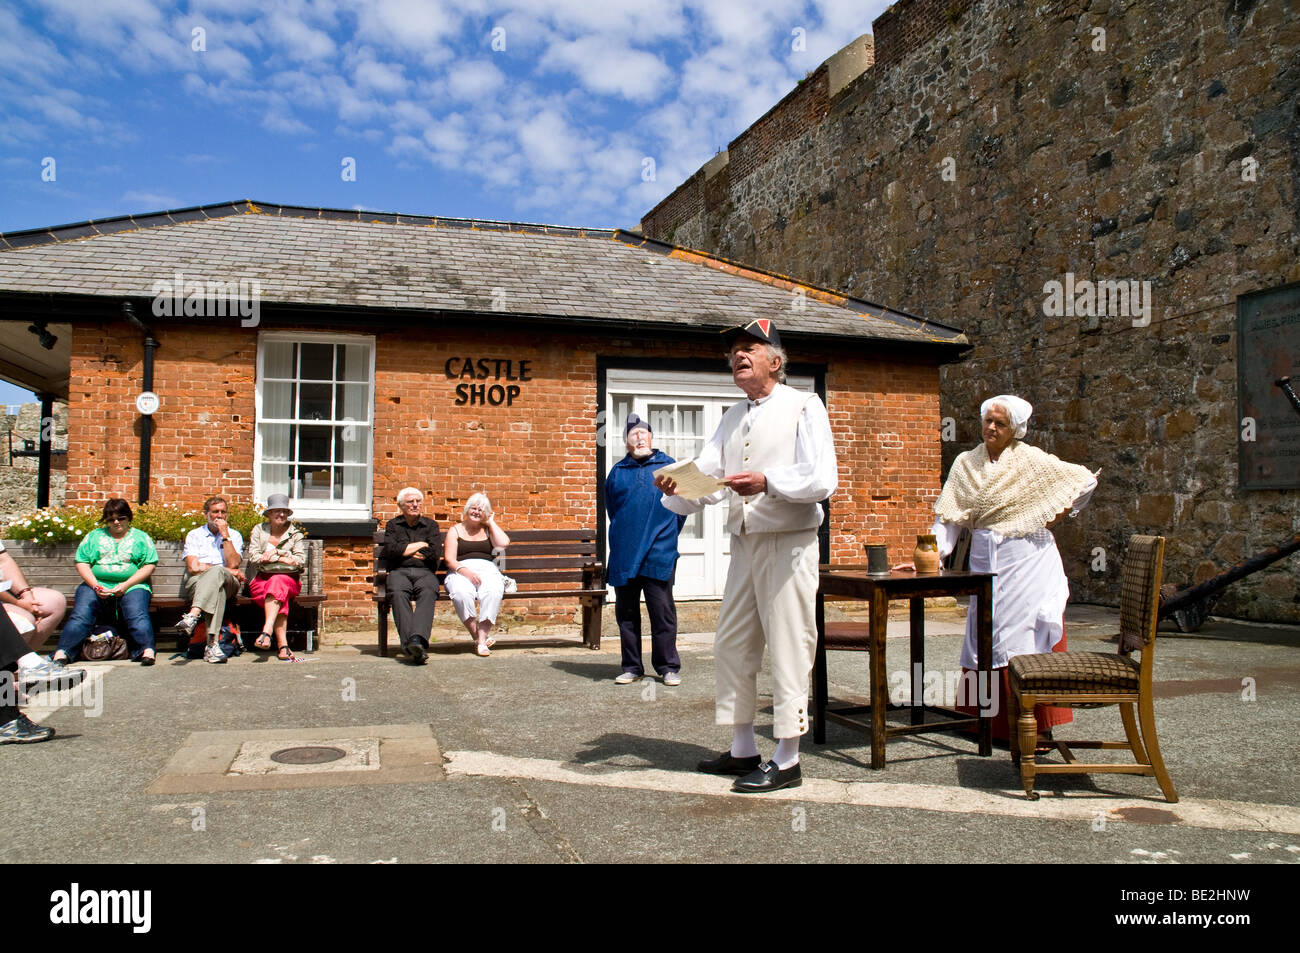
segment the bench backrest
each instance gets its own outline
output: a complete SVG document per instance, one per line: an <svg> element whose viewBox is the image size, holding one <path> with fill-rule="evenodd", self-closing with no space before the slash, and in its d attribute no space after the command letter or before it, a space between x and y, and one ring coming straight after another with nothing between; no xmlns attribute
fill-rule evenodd
<svg viewBox="0 0 1300 953"><path fill-rule="evenodd" d="M604 586L603 567L598 560L596 532L593 528L556 530L515 530L509 532L511 543L498 565L502 572L516 581L521 595L532 589L598 588ZM383 529L374 534L374 562L376 575L386 573L387 568L381 554L385 536ZM445 563L440 556L438 573L445 573Z"/></svg>
<svg viewBox="0 0 1300 953"><path fill-rule="evenodd" d="M61 591L67 598L69 607L73 604L75 591L82 580L75 567L75 544L64 544L53 546L39 545L27 540L5 540L6 551L13 557L30 585L41 586ZM183 583L184 573L183 544L176 542L156 542L159 561L149 582L156 598L184 598ZM307 540L307 562L301 577L303 595L323 595L323 540L313 538Z"/></svg>

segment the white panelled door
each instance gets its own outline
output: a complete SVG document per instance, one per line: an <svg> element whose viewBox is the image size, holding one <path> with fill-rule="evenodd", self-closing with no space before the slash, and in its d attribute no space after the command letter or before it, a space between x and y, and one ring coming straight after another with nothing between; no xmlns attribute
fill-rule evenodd
<svg viewBox="0 0 1300 953"><path fill-rule="evenodd" d="M650 424L654 437L653 446L679 461L694 459L717 428L727 408L744 398L728 374L677 372L673 373L614 369L607 371L605 419L605 473L627 453L622 432L628 414L634 412ZM727 504L710 506L687 519L679 537L679 555L674 588L675 599L716 599L722 596L729 562L729 534L725 531ZM810 378L790 379L789 385L811 391L814 385Z"/></svg>

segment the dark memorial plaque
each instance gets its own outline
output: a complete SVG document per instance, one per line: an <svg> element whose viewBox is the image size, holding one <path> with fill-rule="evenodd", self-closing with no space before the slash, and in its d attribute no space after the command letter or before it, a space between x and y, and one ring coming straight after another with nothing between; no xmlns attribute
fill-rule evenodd
<svg viewBox="0 0 1300 953"><path fill-rule="evenodd" d="M1291 386L1300 392L1300 282L1238 297L1238 415L1239 487L1243 489L1300 488L1300 416L1284 389L1275 382L1291 376Z"/></svg>

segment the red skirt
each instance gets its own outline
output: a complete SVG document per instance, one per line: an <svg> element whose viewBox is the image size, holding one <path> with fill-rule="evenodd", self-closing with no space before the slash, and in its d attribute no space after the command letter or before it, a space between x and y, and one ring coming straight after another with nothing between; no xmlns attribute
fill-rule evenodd
<svg viewBox="0 0 1300 953"><path fill-rule="evenodd" d="M1009 742L1008 715L1009 672L1007 667L992 670L997 679L998 688L997 705L997 714L992 718L991 731L993 740ZM1054 726L1072 722L1072 708L1037 705L1034 712L1039 734L1044 734ZM1066 652L1066 634L1063 622L1061 640L1052 648L1053 652ZM978 715L979 707L957 704L956 709L972 715ZM962 668L963 677L962 684L966 684L966 675L969 670Z"/></svg>
<svg viewBox="0 0 1300 953"><path fill-rule="evenodd" d="M261 601L268 597L274 598L287 611L288 602L300 593L301 587L297 574L285 573L258 573L249 583L249 595L256 600Z"/></svg>

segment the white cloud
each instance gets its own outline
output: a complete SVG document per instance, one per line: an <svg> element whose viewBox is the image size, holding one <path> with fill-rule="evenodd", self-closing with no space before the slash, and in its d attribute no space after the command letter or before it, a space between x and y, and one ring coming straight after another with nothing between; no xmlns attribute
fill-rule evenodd
<svg viewBox="0 0 1300 953"><path fill-rule="evenodd" d="M364 60L355 67L354 76L358 88L370 89L380 93L401 94L407 86L402 67L370 60Z"/></svg>
<svg viewBox="0 0 1300 953"><path fill-rule="evenodd" d="M664 95L668 90L672 75L665 63L657 56L603 36L591 35L568 41L557 41L550 46L542 60L543 67L566 70L577 76L587 89L600 94L615 94L634 101L647 101Z"/></svg>
<svg viewBox="0 0 1300 953"><path fill-rule="evenodd" d="M452 5L435 0L370 0L357 6L358 27L356 36L362 40L375 42L388 47L418 50L435 45L442 39L458 32L461 18ZM455 5L461 10L469 10L474 4L461 1Z"/></svg>
<svg viewBox="0 0 1300 953"><path fill-rule="evenodd" d="M517 137L528 162L537 169L546 172L572 169L579 165L585 152L590 151L591 145L556 112L548 109L529 119L520 126Z"/></svg>
<svg viewBox="0 0 1300 953"><path fill-rule="evenodd" d="M139 211L157 211L174 209L183 206L183 201L169 194L132 190L123 194L120 201L137 207Z"/></svg>
<svg viewBox="0 0 1300 953"><path fill-rule="evenodd" d="M283 12L275 12L265 19L265 26L271 38L279 41L281 48L290 58L300 61L320 60L331 56L336 52L336 45L329 34Z"/></svg>
<svg viewBox="0 0 1300 953"><path fill-rule="evenodd" d="M492 63L485 60L457 60L448 71L446 82L448 92L453 98L463 101L480 101L504 87L506 80L505 74Z"/></svg>

